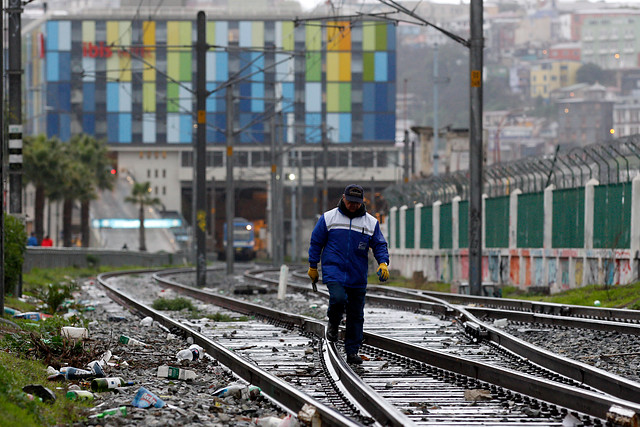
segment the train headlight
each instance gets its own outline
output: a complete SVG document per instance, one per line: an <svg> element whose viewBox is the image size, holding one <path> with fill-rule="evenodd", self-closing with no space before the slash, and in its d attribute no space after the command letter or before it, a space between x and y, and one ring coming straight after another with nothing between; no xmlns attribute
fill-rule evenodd
<svg viewBox="0 0 640 427"><path fill-rule="evenodd" d="M246 230L250 231L252 228L252 226L250 225L246 225Z"/></svg>

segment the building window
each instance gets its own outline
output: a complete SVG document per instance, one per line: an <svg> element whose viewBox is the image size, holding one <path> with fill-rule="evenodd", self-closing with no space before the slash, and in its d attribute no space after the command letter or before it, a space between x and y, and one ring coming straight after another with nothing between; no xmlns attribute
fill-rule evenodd
<svg viewBox="0 0 640 427"><path fill-rule="evenodd" d="M158 178L158 171L156 168L154 171L155 178Z"/></svg>
<svg viewBox="0 0 640 427"><path fill-rule="evenodd" d="M162 177L165 178L166 178L166 169L163 169L162 172Z"/></svg>
<svg viewBox="0 0 640 427"><path fill-rule="evenodd" d="M181 153L181 166L184 167L193 167L193 152L191 151L185 151Z"/></svg>
<svg viewBox="0 0 640 427"><path fill-rule="evenodd" d="M151 176L151 170L149 169L147 169L147 178L150 178Z"/></svg>
<svg viewBox="0 0 640 427"><path fill-rule="evenodd" d="M162 195L166 195L166 186L163 186L162 189Z"/></svg>

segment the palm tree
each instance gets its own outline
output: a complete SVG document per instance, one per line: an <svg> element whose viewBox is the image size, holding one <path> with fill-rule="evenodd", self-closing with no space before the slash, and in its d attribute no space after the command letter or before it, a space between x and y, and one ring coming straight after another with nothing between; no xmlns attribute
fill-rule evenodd
<svg viewBox="0 0 640 427"><path fill-rule="evenodd" d="M113 189L115 176L110 173L111 165L108 155L108 151L107 147L103 141L97 140L92 136L84 134L79 134L71 138L70 143L72 150L78 161L89 167L89 177L97 189L104 190L109 190ZM81 238L83 247L89 247L89 221L90 201L95 198L95 192L85 192L83 197L79 199L81 203Z"/></svg>
<svg viewBox="0 0 640 427"><path fill-rule="evenodd" d="M49 198L59 185L61 177L60 173L62 169L63 157L63 152L60 141L56 138L47 139L43 134L33 137L25 137L24 156L24 174L26 182L33 184L35 188L35 230L38 241L42 241L44 233L44 212L45 198Z"/></svg>
<svg viewBox="0 0 640 427"><path fill-rule="evenodd" d="M131 195L126 197L124 201L139 205L139 220L140 224L139 229L139 251L146 251L145 233L144 222L145 216L144 212L146 206L154 206L162 204L159 198L150 196L151 191L150 182L143 182L141 183L134 183L132 190Z"/></svg>

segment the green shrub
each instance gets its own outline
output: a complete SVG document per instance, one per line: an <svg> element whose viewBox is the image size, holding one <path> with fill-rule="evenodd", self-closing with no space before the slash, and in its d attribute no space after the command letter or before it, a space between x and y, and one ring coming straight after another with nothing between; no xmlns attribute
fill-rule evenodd
<svg viewBox="0 0 640 427"><path fill-rule="evenodd" d="M24 226L20 220L13 216L5 214L4 218L5 248L4 259L5 277L5 290L16 290L21 279L23 262L24 262L24 255L26 248L27 234Z"/></svg>
<svg viewBox="0 0 640 427"><path fill-rule="evenodd" d="M172 299L160 298L155 300L152 305L153 309L160 310L179 311L185 309L192 311L196 310L191 301L187 299L182 297Z"/></svg>

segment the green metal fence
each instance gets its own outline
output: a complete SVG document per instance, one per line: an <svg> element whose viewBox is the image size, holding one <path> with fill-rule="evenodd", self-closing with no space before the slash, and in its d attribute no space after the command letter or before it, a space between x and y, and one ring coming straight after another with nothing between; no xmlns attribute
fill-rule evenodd
<svg viewBox="0 0 640 427"><path fill-rule="evenodd" d="M517 239L517 247L522 248L539 248L543 247L544 203L544 195L541 191L537 193L521 194L518 197Z"/></svg>
<svg viewBox="0 0 640 427"><path fill-rule="evenodd" d="M584 248L584 199L585 195L584 188L574 188L557 190L553 191L552 232L552 248Z"/></svg>
<svg viewBox="0 0 640 427"><path fill-rule="evenodd" d="M458 247L460 248L469 247L468 238L469 233L468 224L468 220L469 202L465 200L459 202L459 232Z"/></svg>
<svg viewBox="0 0 640 427"><path fill-rule="evenodd" d="M595 187L594 201L594 225L593 248L630 248L630 242L631 198L631 183L627 183L604 185Z"/></svg>
<svg viewBox="0 0 640 427"><path fill-rule="evenodd" d="M421 210L421 229L420 248L429 249L433 249L433 210L431 206L427 207L423 207Z"/></svg>
<svg viewBox="0 0 640 427"><path fill-rule="evenodd" d="M492 213L485 216L485 229L486 247L493 248L505 248L509 246L509 217L510 198L508 195L499 197L486 199L485 211Z"/></svg>
<svg viewBox="0 0 640 427"><path fill-rule="evenodd" d="M415 248L415 208L407 209L405 219L405 247L411 249Z"/></svg>

